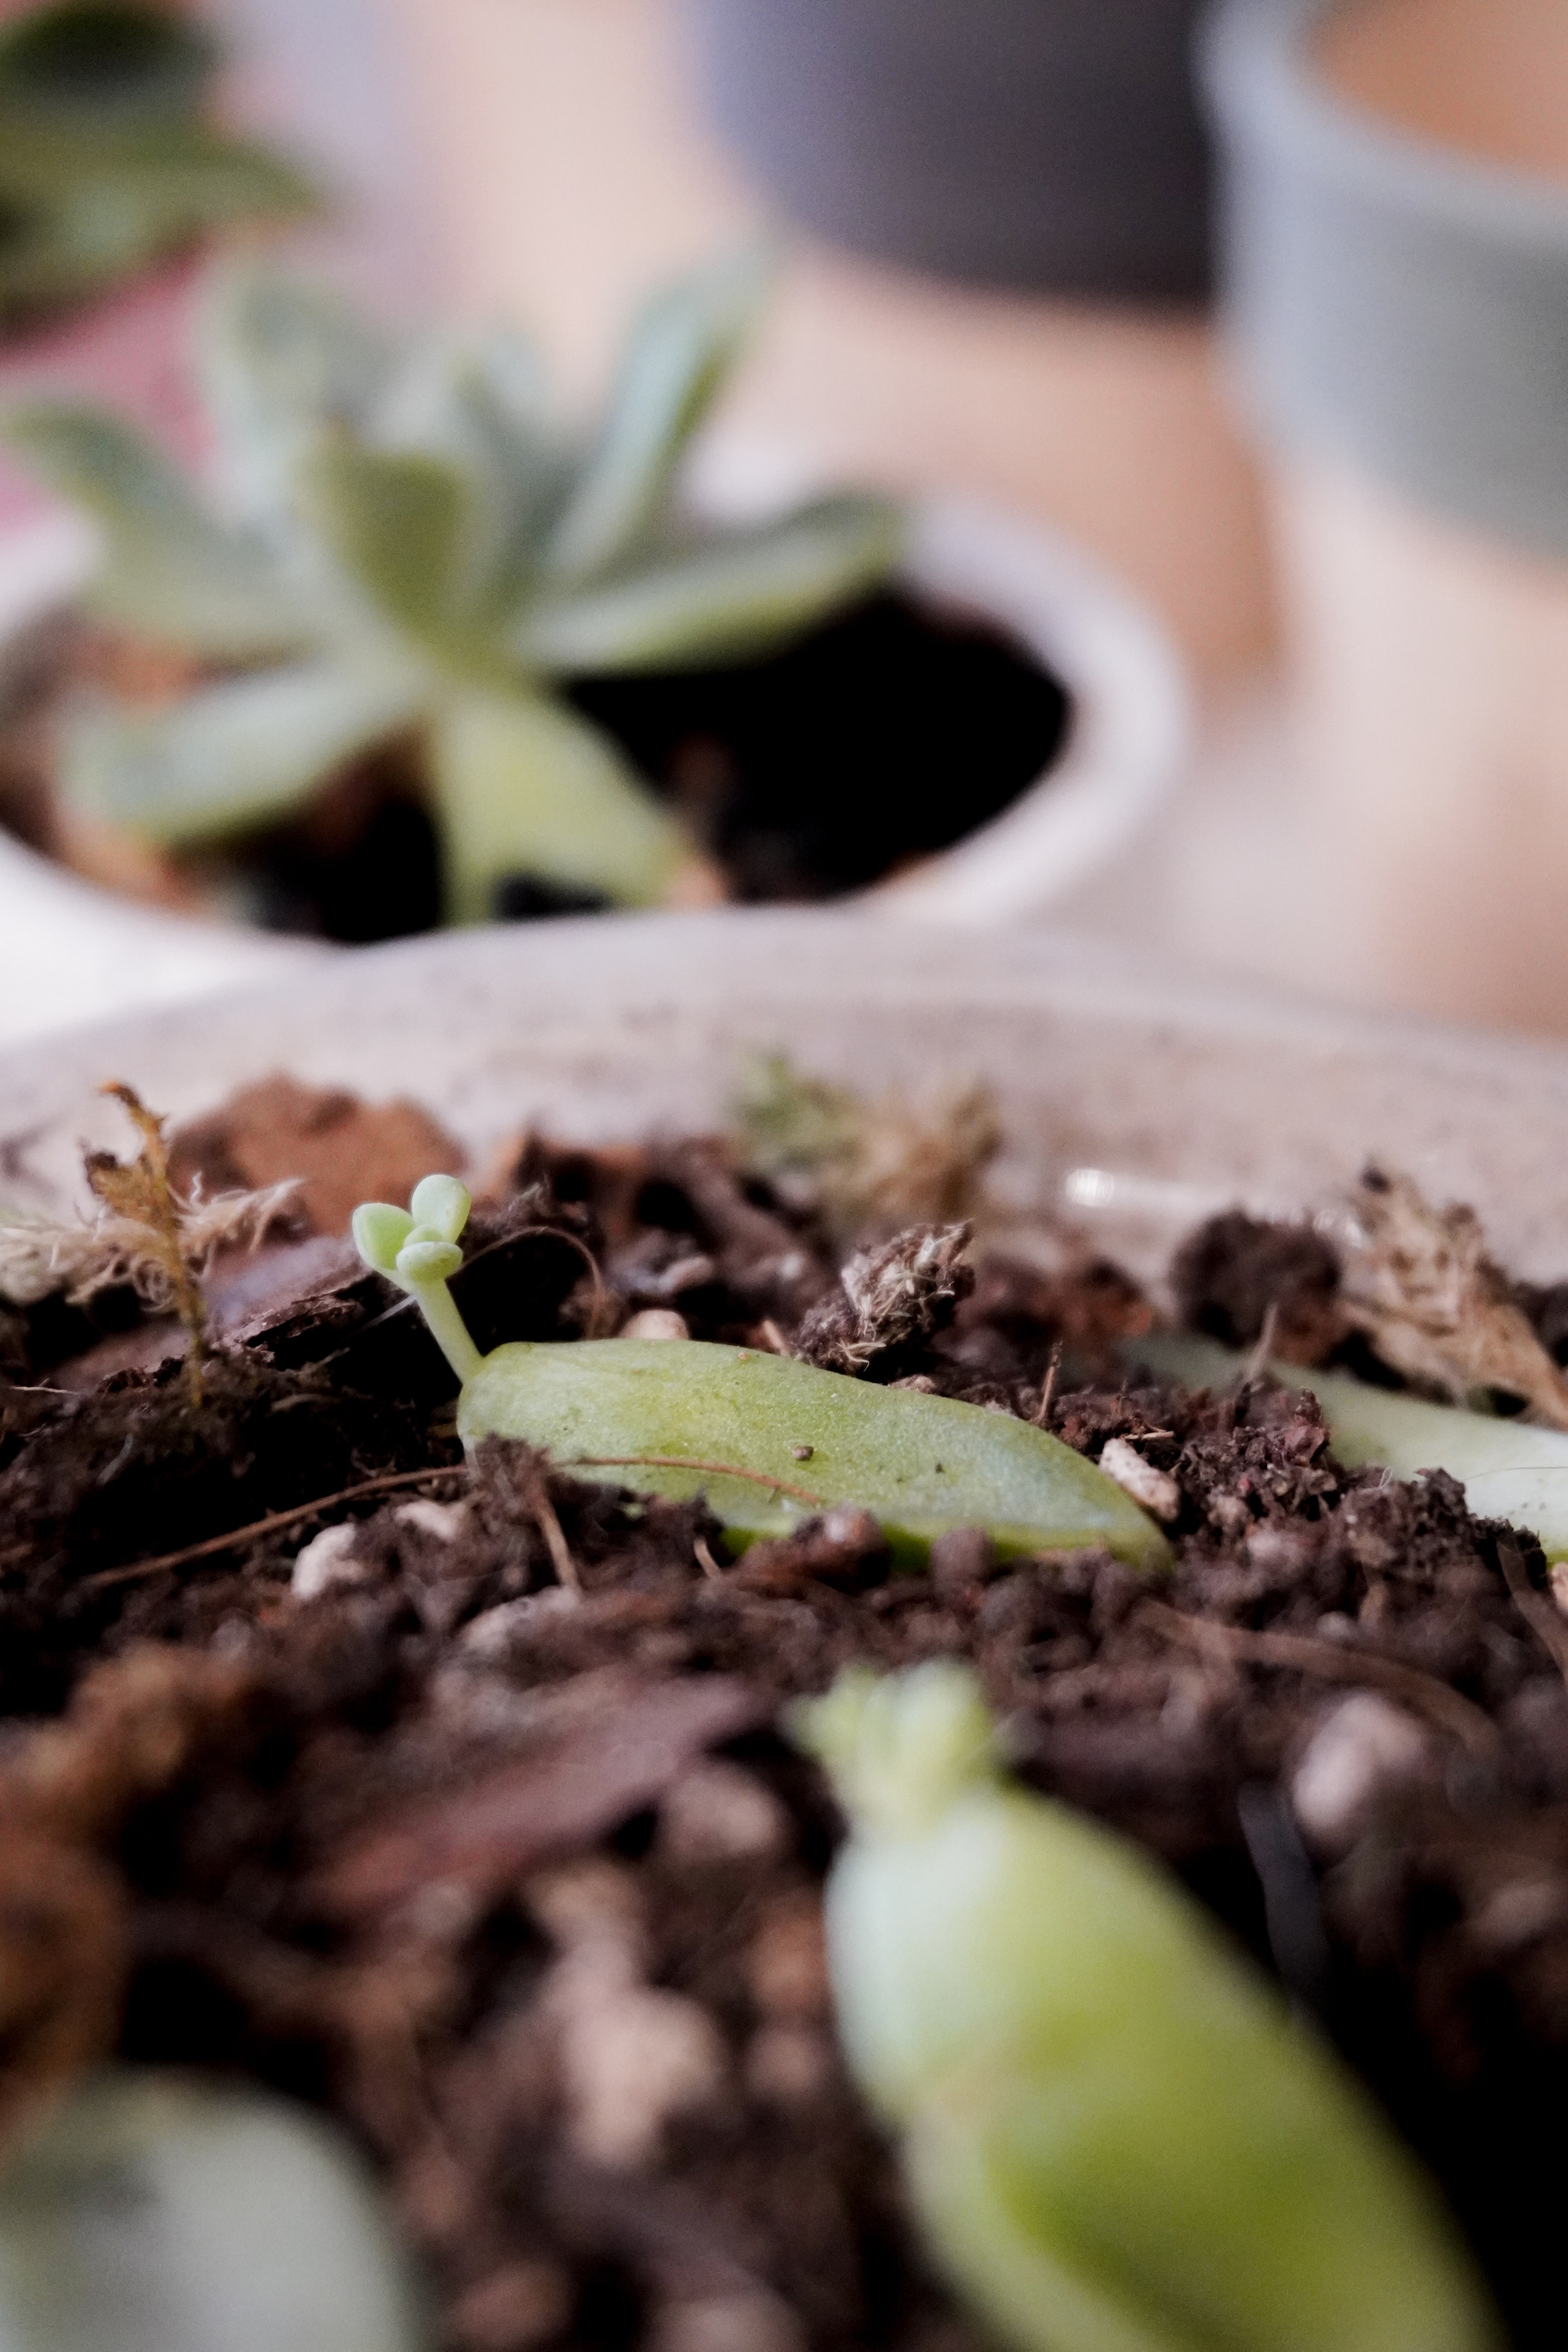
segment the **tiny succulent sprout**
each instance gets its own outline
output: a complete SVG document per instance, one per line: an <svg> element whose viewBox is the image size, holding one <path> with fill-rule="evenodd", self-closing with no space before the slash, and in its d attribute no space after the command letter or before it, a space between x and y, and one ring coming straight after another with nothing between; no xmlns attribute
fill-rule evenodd
<svg viewBox="0 0 1568 2352"><path fill-rule="evenodd" d="M415 1187L408 1211L385 1202L363 1203L353 1213L352 1235L363 1263L395 1282L413 1298L458 1380L465 1382L479 1369L482 1360L446 1286L463 1262L458 1239L466 1225L472 1202L459 1179L433 1173Z"/></svg>
<svg viewBox="0 0 1568 2352"><path fill-rule="evenodd" d="M850 1672L824 1698L796 1708L795 1735L826 1767L851 1827L827 1882L828 1954L839 2032L853 2073L898 2133L916 2208L939 2260L1003 2343L1030 2352L1496 2352L1503 2339L1484 2293L1430 2183L1342 2068L1158 1866L1121 1838L1008 1781L995 1730L972 1673L955 1661L935 1661L896 1679Z"/></svg>

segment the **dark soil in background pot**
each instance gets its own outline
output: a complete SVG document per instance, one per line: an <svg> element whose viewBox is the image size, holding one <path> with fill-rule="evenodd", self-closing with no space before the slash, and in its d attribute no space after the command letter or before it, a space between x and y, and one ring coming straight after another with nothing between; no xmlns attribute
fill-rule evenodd
<svg viewBox="0 0 1568 2352"><path fill-rule="evenodd" d="M1066 738L1069 704L1059 682L989 625L887 594L868 601L767 660L705 669L579 681L569 698L613 738L681 815L740 900L830 900L946 848L1000 814L1052 765ZM417 747L400 744L347 769L300 821L252 839L241 856L250 898L267 927L358 944L428 930L440 920L439 846L421 801ZM52 849L43 715L83 672L80 637L57 625L10 667L8 706L0 698L0 820L36 845ZM495 914L512 920L594 910L607 901L520 874L500 888Z"/></svg>
<svg viewBox="0 0 1568 2352"><path fill-rule="evenodd" d="M122 1334L121 1370L95 1387L90 1359L55 1363L40 1393L29 1318L8 1333L16 1386L0 1387L0 1697L15 1761L30 1720L58 1714L97 1811L58 1832L110 1866L130 1958L122 2015L101 1975L61 1979L79 2048L242 2070L331 2109L371 2147L433 2273L455 2352L611 2352L722 2340L741 2352L973 2352L978 2341L925 2269L888 2150L845 2074L832 2038L818 1891L840 1829L818 1775L778 1733L778 1707L855 1659L893 1667L938 1654L968 1656L1016 1727L1024 1775L1157 1853L1338 2043L1436 2173L1483 2260L1520 2352L1560 2344L1561 2118L1568 2088L1568 1688L1504 1580L1500 1527L1474 1519L1441 1475L1410 1486L1338 1466L1314 1402L1261 1381L1192 1396L1121 1375L1109 1349L1149 1319L1136 1288L1100 1264L1058 1276L994 1260L899 1376L1047 1423L1087 1454L1121 1436L1176 1482L1175 1572L1157 1589L1098 1551L1002 1566L975 1531L943 1538L926 1574L893 1576L875 1522L842 1512L731 1564L700 1506L639 1505L496 1443L465 1466L451 1436L451 1379L415 1317L321 1237L218 1271L211 1298L222 1349L194 1422L163 1328ZM608 1315L676 1307L697 1337L765 1345L835 1294L837 1261L812 1219L737 1176L722 1145L702 1140L598 1154L531 1146L474 1222L458 1286L477 1338L580 1334L592 1307L580 1244L604 1266ZM1321 1324L1333 1276L1310 1236L1237 1218L1208 1227L1179 1262L1187 1318L1247 1342L1266 1313ZM1404 1746L1335 1825L1303 1832L1297 1771L1347 1692L1395 1709ZM309 1598L293 1585L300 1544L329 1523L350 1528ZM4 2019L0 2113L30 2066L29 2033ZM183 1167L226 1168L223 1119L194 1133ZM68 1956L80 1889L62 1872L55 1928ZM1070 1356L1043 1401L1054 1348Z"/></svg>

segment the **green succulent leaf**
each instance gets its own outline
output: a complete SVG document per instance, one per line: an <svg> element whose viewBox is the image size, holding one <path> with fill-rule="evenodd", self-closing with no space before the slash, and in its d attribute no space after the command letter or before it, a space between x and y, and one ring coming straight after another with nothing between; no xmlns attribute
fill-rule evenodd
<svg viewBox="0 0 1568 2352"><path fill-rule="evenodd" d="M465 1387L458 1407L458 1432L468 1444L491 1433L546 1448L563 1468L594 1468L606 1482L686 1498L703 1493L730 1534L742 1543L759 1535L783 1535L814 1513L843 1503L873 1512L902 1565L921 1565L936 1535L955 1528L984 1526L1005 1556L1102 1544L1134 1567L1153 1571L1169 1565L1168 1547L1158 1528L1108 1476L1053 1436L1026 1422L950 1399L881 1387L773 1354L700 1342L619 1340L507 1344L492 1351Z"/></svg>
<svg viewBox="0 0 1568 2352"><path fill-rule="evenodd" d="M689 851L684 834L602 734L553 703L530 695L473 692L455 698L438 718L432 733L433 777L447 882L447 919L470 924L493 917L497 887L513 874L533 873L562 886L601 892L625 903L651 903L661 898Z"/></svg>
<svg viewBox="0 0 1568 2352"><path fill-rule="evenodd" d="M90 602L101 614L147 637L168 641L196 653L241 657L281 650L300 641L308 625L262 543L223 526L205 509L179 472L153 446L117 419L90 408L37 404L11 408L0 420L0 436L49 488L88 510L104 529L106 556L90 591Z"/></svg>
<svg viewBox="0 0 1568 2352"><path fill-rule="evenodd" d="M305 184L288 166L255 149L214 150L205 132L177 131L104 152L104 142L54 139L43 145L15 138L0 126L0 310L23 310L100 293L158 257L233 221L302 211L311 201Z"/></svg>
<svg viewBox="0 0 1568 2352"><path fill-rule="evenodd" d="M313 209L319 200L311 184L288 163L260 147L230 139L193 120L88 130L8 121L0 111L0 309L18 311L100 293L161 257L238 221L291 216Z"/></svg>
<svg viewBox="0 0 1568 2352"><path fill-rule="evenodd" d="M654 298L634 328L602 432L551 541L550 567L563 580L584 580L604 571L649 537L665 504L673 476L691 436L729 373L759 315L771 275L766 257L752 249L698 273Z"/></svg>
<svg viewBox="0 0 1568 2352"><path fill-rule="evenodd" d="M328 439L300 467L297 479L300 503L352 582L384 618L456 667L496 667L475 625L473 607L482 570L486 517L471 483L448 462L420 453L375 450L342 435Z"/></svg>
<svg viewBox="0 0 1568 2352"><path fill-rule="evenodd" d="M346 758L408 727L419 717L421 699L416 680L395 673L353 669L321 660L218 682L156 711L87 714L65 729L60 755L60 785L78 804L173 849L249 830L288 817Z"/></svg>
<svg viewBox="0 0 1568 2352"><path fill-rule="evenodd" d="M359 1255L367 1265L389 1277L394 1275L398 1254L414 1229L416 1220L409 1211L386 1202L372 1202L360 1204L353 1212L352 1225L353 1239Z"/></svg>
<svg viewBox="0 0 1568 2352"><path fill-rule="evenodd" d="M638 670L742 660L788 642L884 579L896 562L905 535L902 512L889 500L846 496L825 499L767 524L670 556L569 597L542 602L527 614L511 645L525 667L563 675Z"/></svg>
<svg viewBox="0 0 1568 2352"><path fill-rule="evenodd" d="M331 286L262 264L231 265L216 276L203 309L198 330L198 365L205 405L217 432L226 485L242 511L276 526L291 516L295 469L328 428L362 426L394 374L400 355L394 338L359 314Z"/></svg>
<svg viewBox="0 0 1568 2352"><path fill-rule="evenodd" d="M530 339L508 328L433 337L416 346L378 404L367 436L378 448L427 455L453 467L472 487L468 602L474 612L500 618L510 611L538 565L542 543L568 493L572 478L568 456L547 415L542 356Z"/></svg>
<svg viewBox="0 0 1568 2352"><path fill-rule="evenodd" d="M119 203L132 207L142 237L158 236L165 251L202 235L239 222L306 214L319 207L320 195L312 182L286 159L256 143L235 139L198 122L149 128L109 145L101 142L91 194L95 208Z"/></svg>
<svg viewBox="0 0 1568 2352"><path fill-rule="evenodd" d="M431 2342L418 2289L382 2195L353 2146L316 2114L255 2088L163 2070L124 2068L92 2078L12 2158L0 2188L0 2341L8 2352L419 2352Z"/></svg>
<svg viewBox="0 0 1568 2352"><path fill-rule="evenodd" d="M204 30L163 6L130 5L130 0L60 0L60 4L30 10L0 32L0 120L15 115L28 121L102 126L179 121L198 106L217 62L217 46Z"/></svg>
<svg viewBox="0 0 1568 2352"><path fill-rule="evenodd" d="M472 1204L468 1190L458 1179L444 1173L431 1173L416 1184L410 1199L410 1213L416 1223L428 1230L435 1237L449 1244L457 1242L468 1222Z"/></svg>

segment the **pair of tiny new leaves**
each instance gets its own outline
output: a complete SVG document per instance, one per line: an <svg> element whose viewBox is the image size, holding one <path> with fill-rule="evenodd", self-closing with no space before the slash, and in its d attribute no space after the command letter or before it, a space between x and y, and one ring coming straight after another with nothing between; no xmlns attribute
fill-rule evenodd
<svg viewBox="0 0 1568 2352"><path fill-rule="evenodd" d="M438 1172L424 1178L413 1192L408 1211L384 1202L363 1203L354 1212L352 1234L364 1263L395 1282L418 1302L428 1326L459 1381L466 1383L480 1367L481 1358L446 1286L463 1261L458 1243L472 1206L468 1192L458 1179Z"/></svg>
<svg viewBox="0 0 1568 2352"><path fill-rule="evenodd" d="M468 1221L472 1200L460 1181L447 1174L431 1174L416 1186L407 1211L385 1202L363 1203L354 1213L352 1233L363 1262L413 1294L426 1285L447 1281L462 1262L459 1239Z"/></svg>

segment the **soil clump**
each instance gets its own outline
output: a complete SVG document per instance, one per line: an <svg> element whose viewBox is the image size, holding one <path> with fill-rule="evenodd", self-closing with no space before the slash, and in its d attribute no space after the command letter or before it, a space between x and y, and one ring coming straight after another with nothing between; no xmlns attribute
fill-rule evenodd
<svg viewBox="0 0 1568 2352"><path fill-rule="evenodd" d="M1103 1264L1051 1272L994 1255L958 1269L951 1229L880 1242L856 1274L810 1207L768 1189L710 1138L589 1153L534 1139L508 1157L471 1221L457 1291L478 1341L610 1331L656 1310L699 1338L789 1348L1035 1419L1093 1458L1117 1440L1172 1482L1174 1570L1156 1586L1098 1550L1001 1564L978 1529L942 1537L924 1575L893 1574L875 1520L839 1511L731 1561L705 1510L579 1484L523 1446L489 1442L466 1463L452 1433L453 1380L416 1317L302 1226L264 1252L243 1312L215 1309L205 1404L192 1416L168 1325L131 1326L142 1360L78 1389L46 1308L13 1318L0 1404L0 1767L9 1795L0 1878L49 1888L47 1928L24 1953L0 1904L0 2121L98 2054L241 2071L331 2110L373 2153L431 2274L452 2351L978 2352L980 2340L926 2267L887 2144L847 2079L832 2034L819 1896L841 1827L818 1771L788 1743L780 1711L849 1664L965 1656L1010 1724L1020 1773L1160 1855L1342 2049L1444 2184L1523 2352L1558 2342L1559 2119L1568 2090L1568 1687L1509 1580L1551 1589L1529 1540L1468 1514L1456 1482L1344 1470L1311 1398L1258 1379L1222 1394L1180 1392L1124 1370L1115 1345L1150 1322L1135 1286ZM1247 1343L1273 1320L1323 1334L1336 1284L1314 1234L1218 1219L1184 1248L1175 1284L1191 1324ZM247 1129L241 1114L188 1134L182 1166L216 1168ZM889 1344L865 1306L890 1268L901 1317ZM72 1990L70 1953L90 1933L98 1962Z"/></svg>

